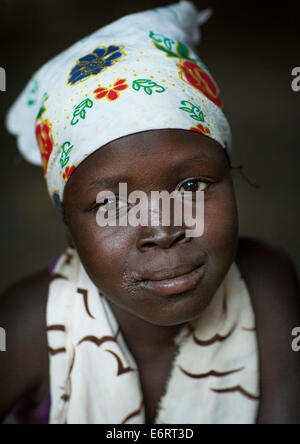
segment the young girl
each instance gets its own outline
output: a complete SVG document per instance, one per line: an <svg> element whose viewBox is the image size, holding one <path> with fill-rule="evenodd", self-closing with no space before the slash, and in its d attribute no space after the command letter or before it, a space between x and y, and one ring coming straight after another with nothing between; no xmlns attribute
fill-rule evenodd
<svg viewBox="0 0 300 444"><path fill-rule="evenodd" d="M300 356L291 349L291 332L300 322L299 288L294 266L283 251L251 238L239 238L237 208L231 173L231 136L218 89L208 70L194 50L200 36L198 26L208 18L208 11L199 13L192 2L181 1L171 6L125 16L72 46L42 67L9 111L7 122L8 129L18 136L19 149L29 161L42 165L49 193L62 215L69 241L69 248L46 269L15 284L1 297L0 324L7 332L7 352L0 354L0 417L4 418L13 408L20 423L149 424L300 423ZM159 210L159 224L99 225L99 214L109 217L134 210L134 203L118 194L120 183L126 184L129 192L142 191L149 197L153 191L193 195L192 206L196 208L196 192L204 192L204 230L202 236L187 236L186 223L175 225L173 208L170 224L162 224ZM108 194L101 202L97 197L100 191Z"/></svg>

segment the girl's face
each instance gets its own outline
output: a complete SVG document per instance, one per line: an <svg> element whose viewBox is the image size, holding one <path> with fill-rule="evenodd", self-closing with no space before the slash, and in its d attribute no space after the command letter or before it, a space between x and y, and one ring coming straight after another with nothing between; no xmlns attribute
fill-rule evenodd
<svg viewBox="0 0 300 444"><path fill-rule="evenodd" d="M196 318L209 303L225 277L236 255L238 238L238 220L235 196L230 169L225 152L219 144L210 138L188 130L164 129L147 131L124 137L109 143L89 156L73 173L65 188L64 200L66 221L71 238L89 277L108 300L122 309L155 325L166 326L178 325ZM99 206L95 201L99 191L110 190L117 196L120 182L127 183L128 196L134 190L144 191L150 199L151 191L191 191L204 190L204 232L201 237L186 237L186 225L176 226L171 222L170 226L110 226L102 227L97 224L96 216ZM160 273L182 270L181 274L194 269L202 264L203 277L197 280L191 278L191 286L188 290L175 294L163 294L155 289L149 280L156 280Z"/></svg>

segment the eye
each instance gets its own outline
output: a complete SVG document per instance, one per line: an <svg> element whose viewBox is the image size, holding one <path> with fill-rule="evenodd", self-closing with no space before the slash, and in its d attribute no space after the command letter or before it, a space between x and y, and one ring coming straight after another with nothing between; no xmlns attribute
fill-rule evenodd
<svg viewBox="0 0 300 444"><path fill-rule="evenodd" d="M128 206L128 202L119 198L120 197L116 197L115 199L111 198L107 198L102 202L96 203L91 209L91 211L100 211L107 214L107 215L111 216L117 213Z"/></svg>
<svg viewBox="0 0 300 444"><path fill-rule="evenodd" d="M209 183L199 179L189 179L187 180L179 186L178 191L184 194L184 192L191 192L204 191L208 188L209 184Z"/></svg>

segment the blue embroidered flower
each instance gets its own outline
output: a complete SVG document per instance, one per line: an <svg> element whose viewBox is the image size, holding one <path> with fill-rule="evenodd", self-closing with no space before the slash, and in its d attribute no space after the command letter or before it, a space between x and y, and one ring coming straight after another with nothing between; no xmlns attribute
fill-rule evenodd
<svg viewBox="0 0 300 444"><path fill-rule="evenodd" d="M110 66L114 65L120 58L126 55L121 49L125 46L116 46L112 45L108 47L104 47L96 48L92 53L85 56L79 59L76 64L71 71L69 77L68 84L73 85L83 80L88 78L93 75L96 75L105 70Z"/></svg>
<svg viewBox="0 0 300 444"><path fill-rule="evenodd" d="M59 194L56 192L54 192L53 197L54 204L55 204L58 209L58 210L61 214L62 216L63 214L63 204L60 199Z"/></svg>

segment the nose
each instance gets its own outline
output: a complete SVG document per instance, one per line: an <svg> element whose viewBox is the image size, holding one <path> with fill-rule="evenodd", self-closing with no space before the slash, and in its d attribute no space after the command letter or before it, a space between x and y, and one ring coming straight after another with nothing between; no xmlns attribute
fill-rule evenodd
<svg viewBox="0 0 300 444"><path fill-rule="evenodd" d="M140 251L144 252L151 248L156 247L160 248L165 249L169 248L175 244L179 244L185 243L191 240L191 238L186 236L185 229L182 227L152 227L150 234L149 231L140 233L140 235L137 241L137 247Z"/></svg>

